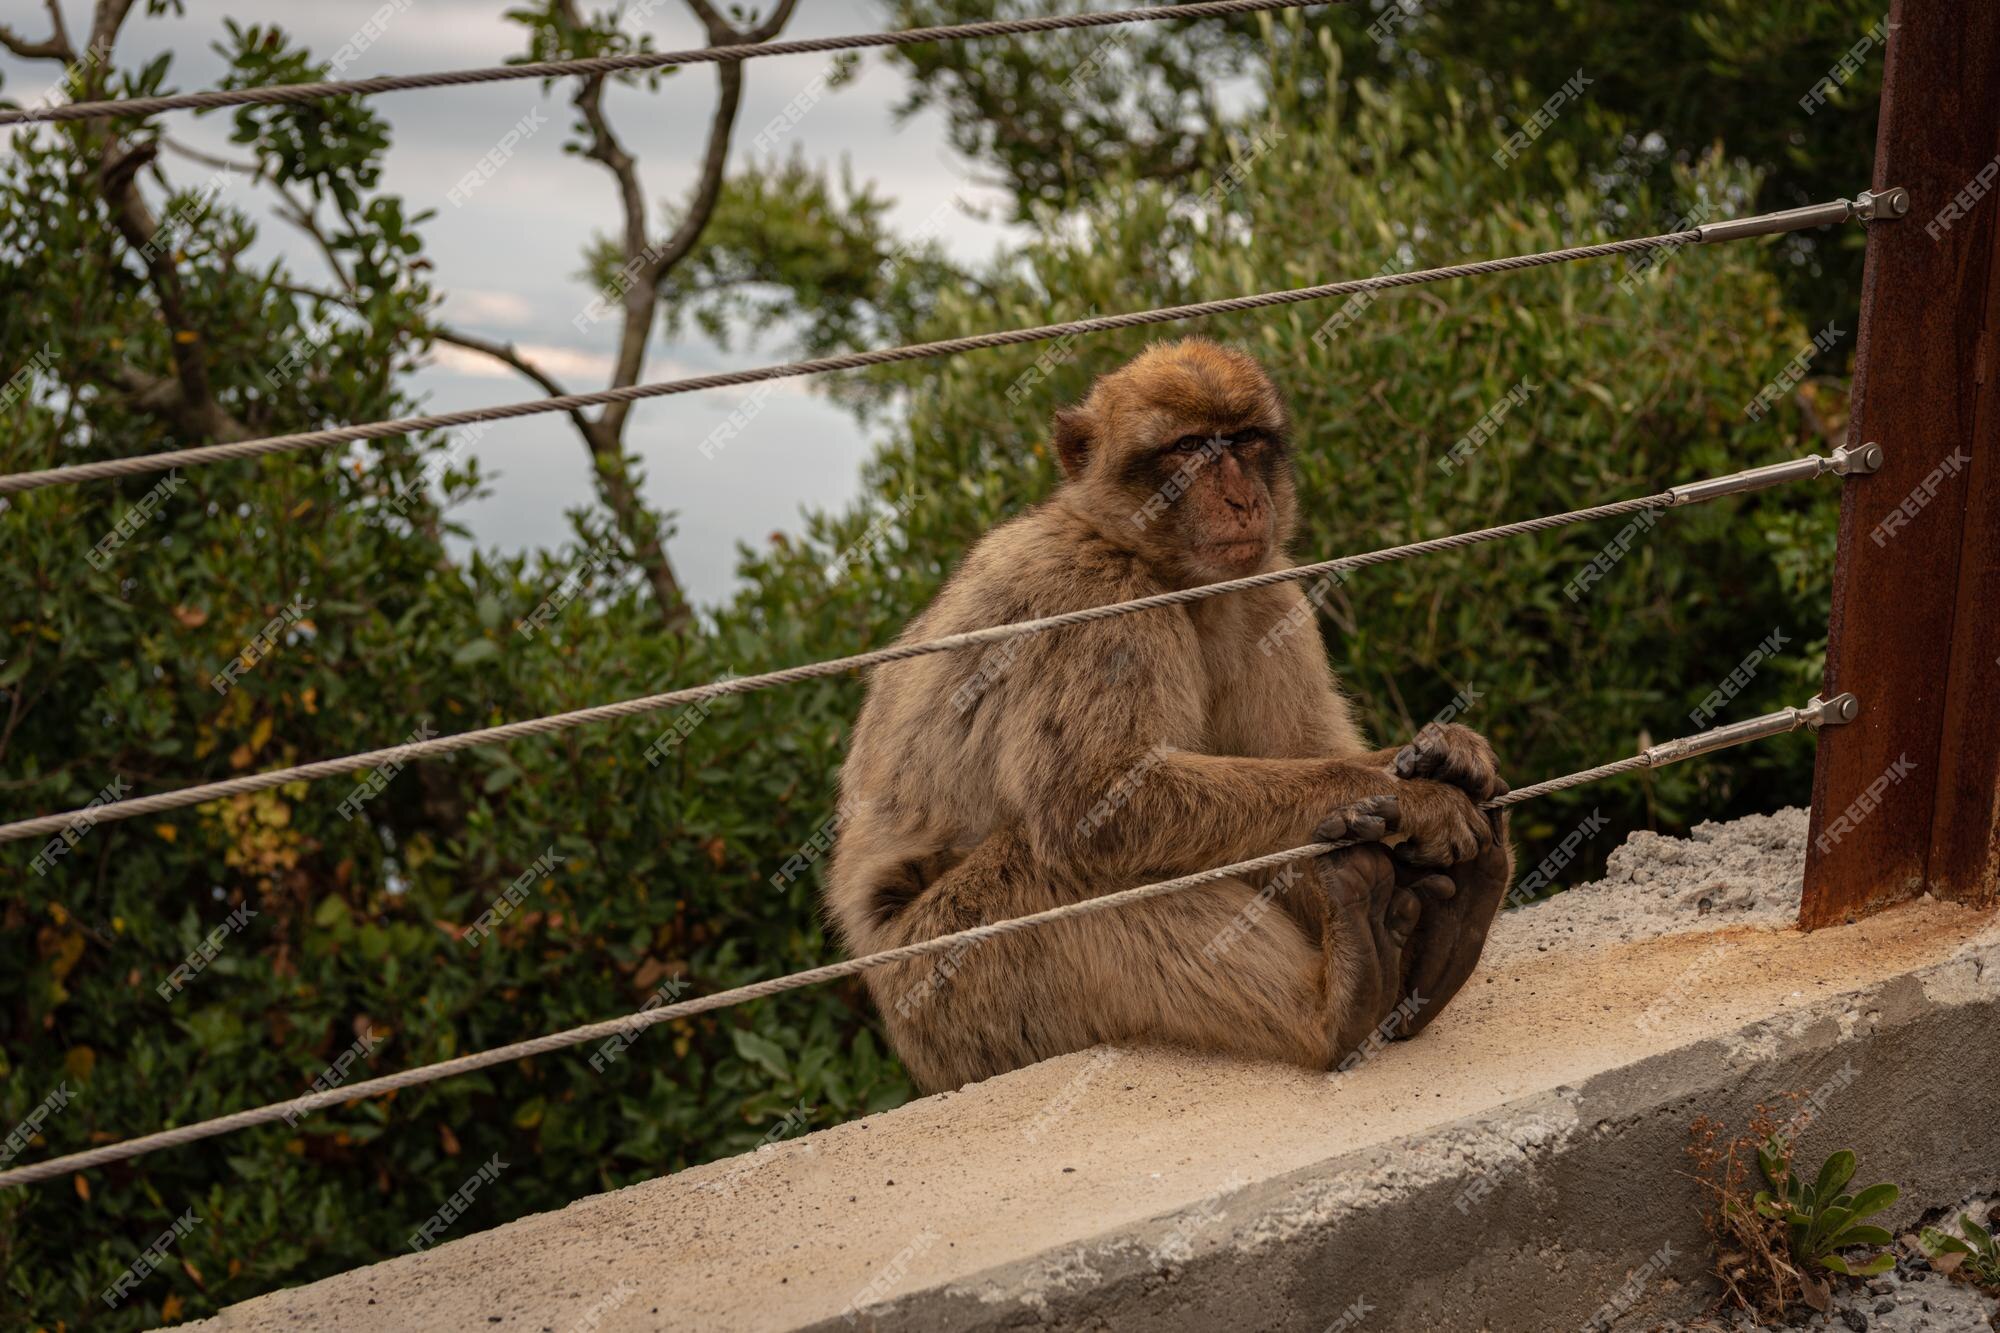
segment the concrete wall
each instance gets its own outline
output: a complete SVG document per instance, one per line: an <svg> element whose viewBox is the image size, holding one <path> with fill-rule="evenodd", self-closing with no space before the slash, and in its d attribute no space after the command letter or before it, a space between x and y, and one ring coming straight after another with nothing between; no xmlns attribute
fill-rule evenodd
<svg viewBox="0 0 2000 1333"><path fill-rule="evenodd" d="M1642 837L1614 855L1608 880L1504 918L1483 970L1430 1030L1339 1077L1171 1051L1099 1049L605 1196L230 1309L208 1328L994 1329L1011 1328L1553 1330L1612 1315L1622 1328L1697 1312L1710 1298L1693 1185L1684 1175L1688 1123L1703 1111L1740 1123L1753 1104L1813 1091L1822 1113L1801 1140L1804 1157L1853 1146L1866 1177L1903 1183L1906 1200L1885 1225L1909 1225L1920 1207L2000 1182L2000 928L1992 917L1925 900L1852 926L1803 936L1779 925L1795 906L1802 814L1702 829L1688 842Z"/></svg>

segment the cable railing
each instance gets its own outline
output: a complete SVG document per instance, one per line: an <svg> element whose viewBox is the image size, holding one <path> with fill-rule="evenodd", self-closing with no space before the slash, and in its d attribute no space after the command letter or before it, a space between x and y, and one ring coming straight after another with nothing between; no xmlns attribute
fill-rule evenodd
<svg viewBox="0 0 2000 1333"><path fill-rule="evenodd" d="M1076 609L705 684L0 824L0 844L56 834L51 850L97 824L184 809L224 798L545 735L758 690L826 679L937 653L953 652L1116 617L1183 607L1204 599L1327 576L1600 520L1669 510L1822 476L1860 477L1880 468L1884 450L1873 442L1676 485L1661 492L1114 603ZM1455 280L1903 216L1910 205L1904 190L1889 190L1640 237L829 356L625 387L64 465L0 476L0 495L369 441L481 423L899 363ZM1179 877L1086 898L699 997L0 1171L0 1186L20 1186L395 1091L855 975L1327 854L1354 844L1323 840ZM1306 8L1333 0L1223 0L812 39L760 42L358 79L156 95L0 111L0 125L58 124L220 108L284 104L512 79L587 77L788 55L977 39L1175 19L1215 18ZM1482 805L1493 810L1763 738L1852 721L1860 706L1850 693L1645 748L1635 755L1514 790Z"/></svg>
<svg viewBox="0 0 2000 1333"><path fill-rule="evenodd" d="M290 104L401 91L505 81L579 76L592 77L802 54L820 54L1184 19L1221 18L1337 4L1346 0L1201 0L1195 3L1157 5L1131 9L981 22L817 38L727 44L700 48L527 62L456 70L122 98L0 110L0 126L141 117L177 110L208 110L255 105Z"/></svg>
<svg viewBox="0 0 2000 1333"><path fill-rule="evenodd" d="M1063 904L1028 915L988 923L684 1001L676 1002L423 1066L7 1170L0 1171L0 1188L27 1185L73 1172L282 1120L291 1123L316 1111L612 1037L631 1038L653 1026L856 975L896 963L972 947L992 939L1211 885L1355 846L1357 840L1310 843L1204 871ZM1860 709L1853 695L1840 695L1651 747L1627 758L1521 788L1480 804L1484 810L1504 809L1549 794L1643 769L1653 768L1756 739L1851 721Z"/></svg>
<svg viewBox="0 0 2000 1333"><path fill-rule="evenodd" d="M1334 559L924 640L749 676L730 677L697 686L207 783L150 795L109 801L70 811L0 824L0 844L164 812L299 782L309 782L622 719L740 694L837 676L937 653L960 650L1139 612L1182 606L1217 596L1305 580L1649 510L1666 510L1829 474L1860 475L1880 467L1882 448L1869 444L1688 483L1652 495L1413 542Z"/></svg>
<svg viewBox="0 0 2000 1333"><path fill-rule="evenodd" d="M282 435L228 442L0 475L0 495L393 437L428 431L850 370L1155 325L1576 262L1783 233L1853 220L1873 220L1882 201L1866 191L1857 197L1647 236L1294 288L775 364L740 370Z"/></svg>

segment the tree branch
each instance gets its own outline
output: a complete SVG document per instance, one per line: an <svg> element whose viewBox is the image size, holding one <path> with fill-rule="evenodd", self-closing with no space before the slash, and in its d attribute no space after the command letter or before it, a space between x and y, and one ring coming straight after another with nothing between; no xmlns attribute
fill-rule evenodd
<svg viewBox="0 0 2000 1333"><path fill-rule="evenodd" d="M550 373L530 360L511 343L487 338L437 321L428 321L428 330L435 341L487 356L512 368L551 396L567 396L570 391ZM274 286L288 294L326 301L353 309L359 306L358 299L349 292L339 292L292 282L277 282ZM579 430L587 430L591 424L578 408L567 413Z"/></svg>
<svg viewBox="0 0 2000 1333"><path fill-rule="evenodd" d="M96 174L99 190L122 237L141 259L167 329L169 353L174 363L178 394L168 403L154 384L138 397L175 423L185 436L225 441L247 438L253 433L215 402L199 330L193 324L170 244L161 244L161 225L146 203L137 184L137 173L157 157L155 144L130 145L110 130L81 130L74 139L80 155L93 146L101 152ZM100 0L93 19L90 48L97 57L87 75L91 86L101 89L118 33L135 0Z"/></svg>
<svg viewBox="0 0 2000 1333"><path fill-rule="evenodd" d="M713 214L722 189L731 139L742 92L742 71L740 62L730 62L717 67L722 89L712 120L700 178L685 215L667 240L657 247L646 275L652 288L691 252Z"/></svg>
<svg viewBox="0 0 2000 1333"><path fill-rule="evenodd" d="M435 340L490 357L510 367L543 389L546 394L555 397L567 396L568 391L547 372L523 355L512 343L489 339L442 324L432 323L431 330ZM568 413L579 429L588 429L589 423L579 408Z"/></svg>
<svg viewBox="0 0 2000 1333"><path fill-rule="evenodd" d="M254 183L263 183L268 179L261 166L253 161L231 159L196 148L162 132L157 141L169 151L199 164L230 171L246 176Z"/></svg>
<svg viewBox="0 0 2000 1333"><path fill-rule="evenodd" d="M737 32L721 13L707 0L686 0L689 6L703 25L711 44L726 44L732 42Z"/></svg>
<svg viewBox="0 0 2000 1333"><path fill-rule="evenodd" d="M624 296L625 315L613 383L616 388L637 383L657 316L659 282L691 252L712 217L720 198L730 141L741 101L742 73L739 63L729 63L717 67L721 90L712 120L702 173L687 210L671 236L657 246L627 257L642 262L637 278ZM599 415L600 426L621 439L632 404L609 404Z"/></svg>
<svg viewBox="0 0 2000 1333"><path fill-rule="evenodd" d="M219 407L214 398L200 331L196 328L187 308L186 294L173 259L171 243L161 244L161 226L139 192L135 174L157 155L154 145L127 146L112 138L109 152L98 168L99 187L119 231L145 267L169 335L169 348L182 394L182 422L199 425L199 435L222 440L248 438L250 432Z"/></svg>
<svg viewBox="0 0 2000 1333"><path fill-rule="evenodd" d="M344 291L352 294L356 288L353 278L343 266L329 239L320 226L314 213L308 207L280 182L272 181L271 186L285 203L278 210L278 215L302 231L311 238Z"/></svg>
<svg viewBox="0 0 2000 1333"><path fill-rule="evenodd" d="M666 242L654 247L647 238L645 191L634 158L620 142L603 108L604 78L584 79L573 99L590 134L586 155L606 166L616 181L623 213L623 268L630 283L623 295L623 320L610 388L628 387L639 382L657 314L659 282L690 252L712 216L721 192L731 133L741 103L742 77L739 63L719 66L721 94L712 122L701 175L687 212ZM593 420L579 426L596 470L602 494L649 579L670 624L685 618L685 603L658 536L658 523L643 506L627 472L622 438L632 409L628 403L606 405ZM706 0L688 0L707 31L711 45L733 44L744 39ZM559 0L559 13L567 24L584 27L575 0ZM796 1L786 0L774 16L781 27Z"/></svg>
<svg viewBox="0 0 2000 1333"><path fill-rule="evenodd" d="M768 41L784 28L796 7L797 0L781 0L770 17L746 30L737 30L714 6L710 0L688 0L689 4L703 24L712 45L747 44Z"/></svg>
<svg viewBox="0 0 2000 1333"><path fill-rule="evenodd" d="M61 11L59 0L44 0L45 7L49 14L55 41L60 43L66 58L73 58L67 27Z"/></svg>
<svg viewBox="0 0 2000 1333"><path fill-rule="evenodd" d="M778 35L788 23L796 7L798 0L781 0L770 17L744 34L744 41L755 43L767 41Z"/></svg>
<svg viewBox="0 0 2000 1333"><path fill-rule="evenodd" d="M102 87L104 73L118 34L136 0L99 0L93 19L88 48L98 54L97 66L90 71L92 86Z"/></svg>
<svg viewBox="0 0 2000 1333"><path fill-rule="evenodd" d="M605 78L583 79L573 98L589 135L584 154L604 165L616 182L622 213L622 272L627 280L618 348L609 387L626 388L639 382L658 312L660 283L695 249L720 200L734 125L741 106L743 81L740 61L718 65L720 95L711 122L700 174L684 214L666 239L655 245L648 239L645 189L634 156L622 145L604 109ZM571 414L591 456L602 496L650 583L669 625L687 617L686 605L659 538L658 520L647 510L627 472L623 437L632 410L628 403L609 404L593 418ZM745 32L737 30L710 0L688 0L713 46L766 41L781 31L796 9L798 0L780 0L768 17ZM440 339L499 359L534 379L536 373L510 345L439 332ZM587 28L575 0L557 0L556 14L564 25L580 30Z"/></svg>
<svg viewBox="0 0 2000 1333"><path fill-rule="evenodd" d="M24 59L66 60L68 48L59 31L43 42L32 42L20 36L5 24L0 24L0 44L13 54Z"/></svg>
<svg viewBox="0 0 2000 1333"><path fill-rule="evenodd" d="M636 161L619 142L602 108L604 76L583 79L572 102L584 116L592 138L585 155L604 164L613 174L618 186L624 219L624 245L627 260L645 249L645 198L643 186L637 174ZM580 29L585 26L573 0L560 0L559 7L564 22Z"/></svg>
<svg viewBox="0 0 2000 1333"><path fill-rule="evenodd" d="M158 375L121 361L112 367L109 380L123 392L129 406L163 420L185 438L230 440L248 438L254 433L210 402L198 404L189 402L182 382L175 377Z"/></svg>
<svg viewBox="0 0 2000 1333"><path fill-rule="evenodd" d="M624 387L637 383L657 314L659 284L692 251L713 215L720 198L735 121L740 110L743 82L740 61L717 66L720 94L712 117L702 169L686 211L671 235L657 247L628 247L627 262L640 261L643 266L624 298L625 315L612 387ZM704 0L688 0L708 28L711 45L737 44L744 38ZM632 407L630 403L609 404L598 416L599 425L620 440ZM779 11L787 16L791 9L787 5Z"/></svg>

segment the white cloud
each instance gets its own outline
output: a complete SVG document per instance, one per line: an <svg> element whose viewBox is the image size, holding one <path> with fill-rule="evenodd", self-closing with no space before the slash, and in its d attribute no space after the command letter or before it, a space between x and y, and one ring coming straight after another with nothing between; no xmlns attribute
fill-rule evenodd
<svg viewBox="0 0 2000 1333"><path fill-rule="evenodd" d="M590 391L605 387L616 365L614 353L527 342L513 344L522 356L562 382L570 392ZM440 342L434 346L426 369L484 379L513 378L527 384L516 369L488 355ZM692 377L713 372L717 367L711 364L695 364L677 357L657 356L647 362L640 380L650 383ZM810 396L810 385L805 379L773 382L771 392L791 396ZM717 400L726 405L749 390L716 390Z"/></svg>
<svg viewBox="0 0 2000 1333"><path fill-rule="evenodd" d="M525 358L557 378L585 381L602 381L608 379L614 367L614 358L607 353L528 343L516 344L516 350ZM432 364L438 369L479 378L520 378L519 371L492 357L453 345L439 344L433 349Z"/></svg>
<svg viewBox="0 0 2000 1333"><path fill-rule="evenodd" d="M447 304L448 313L455 319L485 325L516 327L531 323L535 308L526 298L510 292L475 289L463 289L449 293Z"/></svg>

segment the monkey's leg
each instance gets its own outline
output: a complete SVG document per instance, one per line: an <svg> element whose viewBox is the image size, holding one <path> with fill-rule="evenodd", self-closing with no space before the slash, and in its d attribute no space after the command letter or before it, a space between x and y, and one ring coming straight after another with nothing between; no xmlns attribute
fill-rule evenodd
<svg viewBox="0 0 2000 1333"><path fill-rule="evenodd" d="M1505 812L1487 812L1495 836L1477 855L1428 875L1421 870L1406 869L1398 876L1422 898L1421 921L1411 947L1409 979L1415 1018L1399 1036L1410 1037L1434 1020L1474 971L1489 931L1512 880L1514 862ZM1488 741L1465 726L1429 724L1395 754L1390 766L1399 777L1428 779L1458 786L1477 802L1492 799L1509 791Z"/></svg>
<svg viewBox="0 0 2000 1333"><path fill-rule="evenodd" d="M1096 1043L1160 1042L1326 1068L1375 1028L1400 995L1403 936L1391 936L1388 919L1396 891L1393 866L1380 847L1366 846L1297 867L1299 877L1327 879L1325 928L1317 941L1278 900L1279 889L1228 881L992 939L955 951L876 969L866 976L897 1050L921 1088L941 1091ZM867 946L880 949L1085 898L1033 864L1025 837L1012 832L996 834L898 911Z"/></svg>

